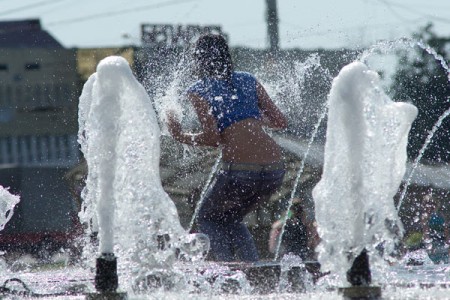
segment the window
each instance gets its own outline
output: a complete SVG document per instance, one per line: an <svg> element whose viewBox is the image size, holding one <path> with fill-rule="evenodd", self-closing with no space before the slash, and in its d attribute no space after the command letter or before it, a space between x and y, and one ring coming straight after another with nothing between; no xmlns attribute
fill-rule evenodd
<svg viewBox="0 0 450 300"><path fill-rule="evenodd" d="M8 71L9 68L7 64L4 64L0 63L0 71Z"/></svg>
<svg viewBox="0 0 450 300"><path fill-rule="evenodd" d="M40 67L39 63L26 63L25 66L25 70L29 71L34 70L39 70L40 68Z"/></svg>

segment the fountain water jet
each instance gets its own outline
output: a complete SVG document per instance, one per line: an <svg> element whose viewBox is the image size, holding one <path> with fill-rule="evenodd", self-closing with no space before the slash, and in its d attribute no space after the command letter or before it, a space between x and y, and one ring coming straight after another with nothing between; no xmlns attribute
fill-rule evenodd
<svg viewBox="0 0 450 300"><path fill-rule="evenodd" d="M450 84L450 72L448 63L444 57L438 53L430 46L421 40L416 40L405 38L399 40L382 42L373 46L369 49L363 52L359 57L360 61L367 62L372 55L378 52L383 54L387 54L399 48L417 48L417 47L432 56L435 61L445 72L447 79L447 84ZM430 128L428 133L422 146L418 152L417 156L411 163L411 167L408 174L406 176L405 183L399 197L398 203L396 207L399 213L407 194L408 189L412 182L412 179L428 147L437 131L443 128L442 124L450 113L450 108L447 108L437 119L436 123ZM449 102L450 98L448 96L447 99L436 99L439 100Z"/></svg>
<svg viewBox="0 0 450 300"><path fill-rule="evenodd" d="M93 81L85 86L86 91L83 91L84 96L80 100L80 123L82 128L94 129L84 131L80 136L81 145L84 153L88 153L89 155L93 155L96 151L96 147L89 145L85 139L89 139L90 136L97 134L96 128L89 124L92 120L87 120L92 117L90 112L94 107L89 103L94 103L94 98L100 96L100 89L94 85L99 85L97 80L97 76L101 75L101 72L97 72L97 73L92 79ZM121 118L119 118L120 122L116 122L115 124L121 124L114 130L120 131L127 126L121 121L126 121L130 122L130 125L134 125L137 127L141 121L140 111L138 108L137 110L132 107L135 103L134 101L143 94L137 93L133 93L129 90L136 88L136 86L131 84L132 80L127 82L123 86L132 88L121 90L120 94L125 97L121 97L120 105L128 104L127 109L129 108L133 110L133 113L127 114ZM402 278L406 278L406 282L414 282L414 280L420 284L425 275L426 278L430 278L436 274L436 278L433 277L434 282L438 282L438 279L446 280L446 273L449 273L445 270L445 266L435 272L433 272L437 270L428 270L429 272L427 274L427 270L418 269L418 271L409 269L392 272L388 272L384 274L388 279L386 281L393 280L398 280L400 276ZM88 186L84 193L86 202L85 209L84 213L82 213L82 217L89 223L94 214L89 214L85 212L90 211L95 211L96 205L95 207L96 201L94 196L98 191L99 186L98 181L98 174L95 178L95 168L93 174L94 177L89 179ZM132 222L136 222L137 216L134 218L129 218L130 215L134 215L136 211L134 209L133 204L137 204L131 200L124 203L117 203L123 210L128 212L125 216L123 215L115 216L115 222L123 227L128 226L128 220L124 220L124 218L128 217L130 223ZM125 235L117 237L118 234L116 232L114 237L118 238L114 240L113 245L114 249L122 249L122 239L126 239L129 234L133 235L136 232L143 234L143 231L139 231L138 227L144 225L141 223L136 225L136 227L132 226L128 229L122 230L118 228L119 235ZM321 290L320 289L321 286L318 286L316 290L306 296L312 299L328 299L332 298L339 299L341 298L333 292L329 292L329 287L333 288L335 286L332 282L328 284L325 289ZM135 278L133 272L127 272L133 267L139 268L141 266L136 262L131 259L125 262L133 262L133 264L123 263L126 256L119 255L120 260L119 263L119 273L129 277L120 277L123 278ZM388 284L386 288L389 294L393 295L401 293L401 298L404 295L410 299L419 298L420 296L429 295L429 291L416 290L412 290L410 294L403 287L400 292L399 290L389 290L390 286ZM182 297L187 297L183 289L183 293L171 293L170 291L164 292L166 291L155 292L151 294L145 295L138 297L139 299L146 298L152 298L158 297L158 294L162 298L169 298L167 297L178 299ZM211 299L209 298L218 299L236 298L240 297L236 295L230 296L224 295L216 290L212 292L206 288L202 287L201 292L207 291L205 295L199 295L198 298ZM126 71L120 67L120 61L116 69L110 70L108 75L115 79L113 80L114 84L110 88L116 91L119 89L120 84L121 80L117 79L116 74L121 72L120 70L124 71L124 73L128 74L128 70ZM136 178L129 178L128 184L133 185L133 189L127 188L127 193L134 195L138 193L136 191L146 187L146 183L135 179ZM165 249L168 250L168 254L162 252L155 251L154 255L161 255L155 260L162 263L167 262L168 266L173 260L172 251L169 249ZM118 182L118 187L119 189L125 185L125 181L127 177L133 175L123 169L117 168L116 165L117 175L121 180L113 179ZM149 123L143 124L147 131L142 132L138 129L130 131L132 129L126 129L130 134L130 138L131 140L137 137L142 134L147 134L149 130L147 126ZM282 299L291 299L296 296L289 294L282 294L282 290L280 293L275 296L267 296L268 300L272 297L276 297ZM129 153L132 157L126 159L132 160L133 157L135 157L139 156L139 151L134 152L130 151ZM201 278L197 278L196 284L200 283L205 286L209 285L205 282L210 278L202 282ZM437 297L443 295L441 291L434 290L433 295ZM359 81L355 78L355 82L348 82L349 86L358 85ZM37 277L37 275L31 274L26 274L31 281ZM215 266L208 270L208 271L212 273L217 272L217 266ZM150 128L156 123L155 119L151 119L151 123ZM150 274L144 272L150 269L145 266L142 274ZM153 182L154 177L145 177L144 179L151 179L148 181ZM138 210L142 208L139 202L141 200L138 196ZM54 277L54 273L50 275L43 275L47 278ZM105 70L103 65L99 67L98 71ZM159 240L154 235L150 235L152 239ZM243 274L239 274L239 276L235 276L236 278L241 279L242 275ZM243 298L250 299L254 299L247 295ZM150 251L154 251L155 247L149 247ZM264 297L259 295L254 297L259 299ZM88 205L88 201L92 200L92 205ZM162 230L158 233L164 234L166 232ZM323 280L321 283L322 285L329 277ZM145 164L145 160L141 160L140 163ZM131 199L129 195L123 199ZM165 261L165 255L168 255L168 259ZM123 176L118 172L125 172ZM334 199L330 199L330 203L333 203ZM422 272L419 279L418 272ZM121 287L128 286L121 283ZM222 278L216 282L219 283L222 281ZM193 275L201 277L198 273ZM151 156L151 160L153 160L155 156ZM96 230L95 226L93 226L92 230ZM132 273L132 276L130 276L126 273ZM120 214L120 212L116 211L115 214ZM162 265L156 264L157 268ZM131 212L129 210L125 210L131 207ZM138 104L138 107L141 108L141 104ZM145 234L151 231L145 231L144 235ZM93 256L88 256L89 260ZM40 280L34 280L34 282L38 282ZM150 151L145 153L154 153ZM163 199L166 199L166 196L163 196ZM91 96L95 94L95 97L91 97ZM181 231L181 235L185 234ZM149 253L148 257L152 257ZM109 113L109 106L107 111ZM137 148L140 149L141 145ZM110 59L109 62L113 62ZM159 211L155 212L159 214ZM337 259L333 261L337 262ZM412 276L413 280L410 280ZM141 88L137 87L138 90ZM146 104L143 106L147 107ZM147 191L145 194L148 195ZM152 203L151 205L155 204L156 203ZM144 254L143 257L146 257ZM147 167L150 165L146 165ZM169 276L171 275L169 272Z"/></svg>
<svg viewBox="0 0 450 300"><path fill-rule="evenodd" d="M436 132L440 127L442 124L443 120L447 118L450 114L450 108L449 108L440 116L438 120L435 124L432 129L429 133L427 137L425 142L420 150L418 155L414 161L412 165L412 168L406 180L406 183L404 187L400 196L399 201L397 206L397 210L400 211L401 208L409 186L411 182L411 180L418 165L433 137Z"/></svg>
<svg viewBox="0 0 450 300"><path fill-rule="evenodd" d="M4 229L5 225L10 221L13 215L13 211L15 206L20 202L20 197L16 195L11 194L7 189L1 186L0 187L0 231Z"/></svg>
<svg viewBox="0 0 450 300"><path fill-rule="evenodd" d="M107 248L107 244L103 244L102 249L104 245L105 248L111 249L111 244L113 249L119 249L120 252L125 251L123 245L130 240L132 241L134 237L139 236L134 233L143 234L143 231L138 230L138 226L146 226L145 222L143 223L137 224L136 228L135 226L126 227L132 222L135 222L138 217L130 218L130 215L133 215L137 211L143 207L139 204L137 209L133 208L133 204L136 204L132 201L128 201L125 203L119 203L116 205L121 206L122 209L127 208L127 206L132 208L131 212L125 215L121 215L120 216L121 212L116 210L114 214L119 214L113 221L115 225L120 224L115 232L114 236L109 236L109 241L113 241ZM94 102L94 98L100 96L99 89L93 86L95 85L99 85L97 80L100 73L101 69L106 70L103 65L99 67L98 72L92 79L93 81L85 86L86 91L83 91L84 97L82 96L80 103L83 102L83 105L80 105L80 120L81 124L84 129L89 128L89 129L80 134L80 138L82 149L85 154L89 153L88 149L92 150L90 154L95 160L95 153L97 150L95 146L88 145L87 141L85 139L90 136L88 135L97 134L95 127L92 127L92 124L87 124L93 120L87 120L91 118L90 116L90 112L93 108L90 104ZM90 167L93 169L92 173L93 173L92 177L88 179L88 188L84 191L84 195L85 205L84 210L81 215L84 221L91 226L92 231L98 231L96 223L97 221L91 219L95 218L96 204L96 195L99 191L100 187L99 182L99 177L95 170L95 166L91 162ZM387 281L395 279L399 279L397 277L406 278L405 282L415 282L421 283L422 278L431 278L435 282L439 282L438 280L448 280L448 266L443 266L440 268L435 270L429 269L417 269L411 268L403 270L397 273L393 272L388 272L385 274L388 278ZM120 120L122 122L117 122L114 124L122 124L116 128L116 129L126 127L122 121L129 120L132 127L133 125L138 126L141 121L140 111L132 108L132 106L136 104L135 99L141 97L133 97L133 95L143 95L139 93L136 94L130 91L123 92L123 96L120 101L121 105L130 104L128 106L133 109L133 113L129 114L118 119L116 121ZM127 172L116 165L115 169L118 177L114 178L115 182L118 182L117 189L115 184L113 188L118 190L126 184L124 183L133 171ZM125 193L133 194L134 196L137 192L136 191L146 186L145 180L150 178L152 185L155 177L148 176L150 177L145 177L143 181L140 181L134 178L130 178L129 182L127 182L131 185L136 185L131 190L127 188ZM111 76L113 83L110 87L112 91L117 91L119 88L121 80L116 80L115 74L116 76L117 71L122 72L128 74L128 70L121 69L121 65L120 61L117 65L117 69L112 68L108 72L108 76ZM164 251L154 255L160 256L154 259L160 264L156 264L158 267L165 264L162 262L167 262L168 266L173 260L173 254L172 249L167 250L166 254ZM428 290L420 294L420 291L414 291L411 295L404 289L401 291L389 291L393 294L397 293L397 296L400 292L402 294L397 297L409 297L408 299L420 298L421 294L424 297L430 297ZM119 266L121 272L125 273L125 270L131 269L131 266L139 268L140 267L139 263L132 264L128 264L128 260L129 261L133 261L133 259L125 260L127 263L122 263L124 258L128 257L128 255L119 255L120 259ZM318 289L314 295L308 295L312 299L327 299L332 298L337 296L333 293L334 294L327 293L323 293ZM187 296L184 293L181 295L177 293L175 294L163 293L163 295L158 294L163 298L171 297L176 298L183 298ZM447 297L448 291L442 291L436 290L430 294L434 296L439 297ZM134 131L128 131L133 138L142 134L147 134L148 132L144 131L136 130ZM174 90L172 94L168 95L165 100L169 99L173 99L178 93ZM152 128L151 132L155 132L153 130L153 126L156 122L150 114L151 124L150 128ZM136 86L131 84L132 80L121 86L136 88L134 87ZM227 296L217 295L215 293L216 299L221 299L228 298ZM137 150L135 154L131 151L128 153L132 156L140 156ZM88 249L86 256L89 260L93 257L90 254ZM103 112L109 112L114 113L114 111L109 107ZM141 163L146 167L152 164L146 164L146 160L142 160ZM284 295L286 299L291 299L296 296L288 295ZM146 266L141 274L145 274L145 271L151 269ZM207 299L212 298L210 293L203 298ZM27 274L29 277L26 278L34 279L33 274ZM166 233L165 229L158 232L161 234L165 234ZM144 123L144 127L148 130L148 123ZM53 274L49 275L43 275L47 278L51 278ZM154 160L156 156L152 155L150 160ZM152 236L157 242L158 238L153 235ZM129 200L130 198L129 196L122 198ZM152 247L151 246L150 251L152 251L156 248ZM144 105L145 109L144 110L146 113L147 105ZM289 110L289 105L286 105L285 108ZM349 86L353 86L353 83L349 82ZM148 296L153 299L155 297L152 295ZM404 43L409 47L411 45L408 43ZM231 296L231 298L236 298L239 296ZM395 42L390 44L396 45L398 43ZM146 234L151 231L145 231L144 235ZM128 158L127 158L129 162L133 158ZM146 195L152 194L146 191ZM160 210L156 210L156 214L158 214ZM294 110L289 112L295 114ZM163 196L163 200L167 198L166 196ZM333 203L334 198L329 201ZM437 273L438 274L436 277L432 277ZM333 284L326 287L333 287ZM283 298L283 295L279 295L280 298ZM152 144L156 140L151 140ZM119 172L124 172L122 176ZM149 168L150 172L154 169ZM111 96L115 97L112 92ZM144 117L144 119L148 117L148 115ZM181 231L181 235L185 234ZM150 253L147 257L151 257ZM256 296L258 299L262 297ZM144 152L147 153L154 153L152 152ZM126 218L131 219L126 221ZM119 237L115 240L114 237ZM95 93L95 97L90 97L94 95ZM436 131L439 127L437 125ZM140 200L138 196L138 203ZM121 286L127 286L122 284L121 284ZM243 297L248 299L250 297ZM391 51L391 48L387 50ZM368 54L369 57L372 54ZM113 62L110 59L109 62ZM94 128L94 130L90 130L90 129ZM426 148L425 144L423 148ZM128 235L131 237L128 239ZM404 273L400 272L404 270ZM199 296L200 299L203 296ZM269 295L268 298L272 298ZM135 149L140 149L139 147ZM128 210L123 210L128 212ZM137 215L141 216L139 215L140 211ZM413 294L415 292L418 294ZM386 287L389 289L389 286ZM357 80L354 82L358 82ZM106 132L110 132L109 130ZM123 228L119 228L122 226ZM35 280L36 282L39 280ZM408 285L404 285L405 287ZM73 279L73 273L72 276Z"/></svg>
<svg viewBox="0 0 450 300"><path fill-rule="evenodd" d="M10 193L8 189L0 185L0 232L4 229L6 225L11 219L13 215L15 206L20 202L20 198L18 195L14 195ZM0 250L0 272L4 269L2 258L1 256L4 254Z"/></svg>
<svg viewBox="0 0 450 300"><path fill-rule="evenodd" d="M400 41L395 41L388 43L384 43L381 45L377 45L371 48L372 51L366 51L361 54L361 60L366 60L370 56L376 52L375 49L380 49L383 51L392 51L396 47L400 45L401 46L411 47L412 45L410 40L405 39ZM277 82L272 82L270 81L266 83L268 86L268 90L270 94L276 94L278 89ZM293 111L288 104L284 108L288 110L287 113L290 114L295 113L295 108ZM314 56L310 60L314 66ZM301 167L299 172L300 176L302 172L302 167ZM378 90L381 91L381 86L378 86ZM310 64L306 64L306 67L310 67ZM352 84L348 82L348 86L352 86ZM314 137L313 137L310 142L314 141ZM271 89L271 85L276 88ZM275 95L275 100L279 99ZM299 100L294 97L295 101ZM304 78L301 75L300 78ZM320 121L318 125L320 127ZM359 253L355 253L355 257L356 255ZM301 103L301 100L298 102ZM304 72L305 74L308 72ZM394 213L396 213L395 211L394 209ZM288 98L290 97L285 97Z"/></svg>
<svg viewBox="0 0 450 300"><path fill-rule="evenodd" d="M319 260L323 268L337 274L342 284L345 277L353 284L370 284L371 280L367 259L361 255L378 253L378 246L384 249L383 259L389 259L389 254L393 252L396 235L401 233L401 225L395 210L393 198L402 180L406 166L406 152L407 138L410 127L417 114L417 109L411 104L393 102L379 89L379 76L360 61L345 66L334 80L329 96L329 108L327 134L325 149L325 159L322 178L312 192L316 205L316 216L321 243L318 248ZM355 259L363 265L362 273L354 275L361 278L352 278L353 266Z"/></svg>
<svg viewBox="0 0 450 300"><path fill-rule="evenodd" d="M120 57L108 57L99 63L96 73L91 76L85 85L80 99L79 120L79 141L88 164L89 170L83 195L84 201L84 208L80 214L81 219L89 225L98 220L99 253L118 253L121 260L118 267L124 272L130 274L132 281L124 280L121 285L128 289L132 287L138 288L155 269L167 269L175 259L177 243L187 235L179 222L175 206L162 187L159 175L159 143L160 133L153 108L146 92L133 75L126 60ZM87 251L84 255L89 259L92 255L92 248L86 247ZM161 236L165 237L165 245L161 246Z"/></svg>
<svg viewBox="0 0 450 300"><path fill-rule="evenodd" d="M320 74L320 79L330 83L333 78L327 69L322 67L319 54L314 53L303 62L293 61L293 74L283 74L284 78L279 81L270 81L263 83L267 87L268 93L272 95L276 102L288 116L291 121L298 126L296 119L300 118L297 114L307 115L311 113L302 107L307 104L301 97L306 79L313 76L316 71ZM314 125L306 150L302 157L301 163L295 177L294 182L287 207L286 212L290 211L300 180L300 178L303 173L310 150L318 135L319 129L327 114L327 107L326 102L319 104L317 120ZM275 262L279 259L281 246L282 237L285 231L285 222L281 228L280 237L277 242L274 259ZM279 142L279 138L275 135L274 139ZM265 78L264 73L260 77ZM292 112L296 113L293 116Z"/></svg>
<svg viewBox="0 0 450 300"><path fill-rule="evenodd" d="M11 219L13 215L15 206L20 202L20 197L16 195L11 194L8 190L8 189L0 185L0 232L4 229L6 225ZM2 254L3 254L0 250L0 272L2 271L3 267Z"/></svg>

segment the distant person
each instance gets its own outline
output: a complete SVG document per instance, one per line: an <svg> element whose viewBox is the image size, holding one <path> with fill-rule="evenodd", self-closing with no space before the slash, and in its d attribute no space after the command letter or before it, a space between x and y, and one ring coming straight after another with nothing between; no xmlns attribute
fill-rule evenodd
<svg viewBox="0 0 450 300"><path fill-rule="evenodd" d="M293 199L291 207L287 214L287 216L275 222L272 226L269 239L269 251L275 254L279 243L280 236L282 232L283 224L285 224L279 251L278 255L293 254L298 256L304 260L316 260L316 256L315 249L319 242L319 238L315 222L308 219L304 206L300 198Z"/></svg>
<svg viewBox="0 0 450 300"><path fill-rule="evenodd" d="M423 203L424 211L422 215L423 241L427 250L429 258L435 263L449 263L449 240L450 236L449 231L449 223L440 210L441 209L440 202L433 198L431 194L424 196Z"/></svg>
<svg viewBox="0 0 450 300"><path fill-rule="evenodd" d="M168 127L173 138L182 143L195 146L203 146L220 147L222 155L221 165L201 205L197 218L199 231L208 235L211 243L210 256L216 261L257 261L259 257L253 238L243 222L244 217L258 205L267 200L281 186L285 171L281 149L266 131L265 127L283 129L287 127L287 120L268 95L264 88L252 74L235 71L226 40L221 35L207 34L200 37L194 47L193 60L198 81L186 90L185 96L192 103L201 124L201 131L197 133L187 133L182 131L180 123L172 112L168 114Z"/></svg>

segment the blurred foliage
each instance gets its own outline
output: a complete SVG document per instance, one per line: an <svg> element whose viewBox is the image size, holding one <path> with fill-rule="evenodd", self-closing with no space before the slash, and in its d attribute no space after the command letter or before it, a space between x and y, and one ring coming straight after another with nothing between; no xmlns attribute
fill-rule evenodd
<svg viewBox="0 0 450 300"><path fill-rule="evenodd" d="M408 155L411 160L415 159L418 155L433 127L439 119L450 107L450 88L448 64L450 56L450 37L439 37L433 30L433 24L428 24L412 36L418 45L412 50L403 50L398 53L399 59L391 88L395 99L412 103L418 108L419 113L411 128L408 149ZM426 149L422 161L427 161L431 163L442 162L450 162L450 116L445 118Z"/></svg>

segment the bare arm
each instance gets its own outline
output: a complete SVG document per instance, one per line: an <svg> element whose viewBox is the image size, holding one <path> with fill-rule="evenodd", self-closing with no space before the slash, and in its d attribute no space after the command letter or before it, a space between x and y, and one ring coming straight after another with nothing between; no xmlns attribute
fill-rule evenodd
<svg viewBox="0 0 450 300"><path fill-rule="evenodd" d="M313 250L315 251L316 247L318 246L320 242L320 238L317 229L317 225L315 221L307 225L309 234L308 241L308 247Z"/></svg>
<svg viewBox="0 0 450 300"><path fill-rule="evenodd" d="M275 253L277 249L278 240L280 237L281 230L283 225L283 222L280 220L276 220L272 225L269 235L269 243L268 241L269 250L271 253Z"/></svg>
<svg viewBox="0 0 450 300"><path fill-rule="evenodd" d="M287 128L288 124L287 120L283 114L279 109L273 102L262 85L258 81L256 87L260 110L261 110L263 119L265 125L271 128L283 129Z"/></svg>
<svg viewBox="0 0 450 300"><path fill-rule="evenodd" d="M185 144L197 146L210 146L217 147L220 145L221 137L217 127L216 121L212 114L209 111L209 107L208 103L198 96L191 93L188 98L193 105L202 127L202 132L198 133L186 133L182 132L181 124L180 124L173 114L169 113L168 120L168 125L169 131L175 140Z"/></svg>

